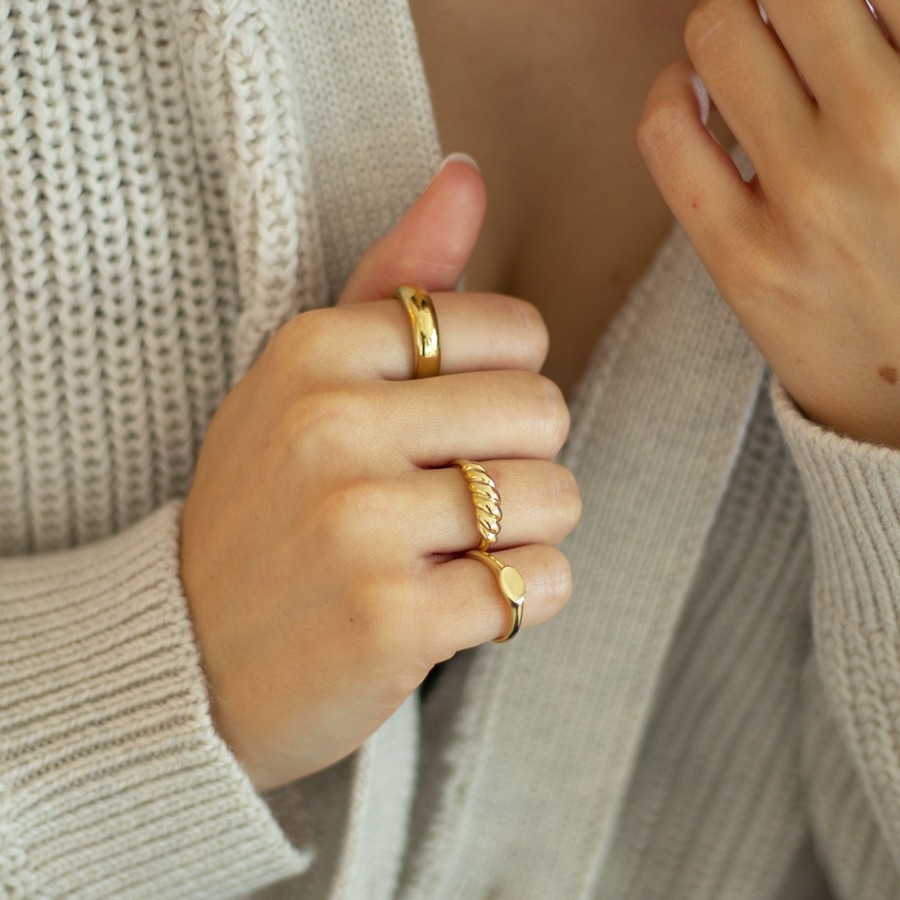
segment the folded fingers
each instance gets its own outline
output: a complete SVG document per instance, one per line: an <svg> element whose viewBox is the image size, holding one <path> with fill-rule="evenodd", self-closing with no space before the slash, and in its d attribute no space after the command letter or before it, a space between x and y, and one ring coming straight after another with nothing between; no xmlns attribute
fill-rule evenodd
<svg viewBox="0 0 900 900"><path fill-rule="evenodd" d="M893 94L900 83L900 69L896 53L865 0L767 0L763 5L772 27L823 110L852 116L860 105L886 91ZM872 5L889 30L900 28L900 11L896 0L880 0Z"/></svg>

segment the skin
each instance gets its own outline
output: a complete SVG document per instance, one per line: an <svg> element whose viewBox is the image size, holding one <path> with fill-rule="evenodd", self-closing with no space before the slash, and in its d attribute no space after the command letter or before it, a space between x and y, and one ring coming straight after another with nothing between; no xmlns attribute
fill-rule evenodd
<svg viewBox="0 0 900 900"><path fill-rule="evenodd" d="M182 576L209 682L214 720L257 786L269 788L317 770L352 751L399 706L435 663L504 632L509 621L490 571L457 555L477 542L471 501L459 471L444 468L455 456L481 460L498 482L505 514L497 556L520 569L528 586L525 627L538 626L561 610L572 588L567 561L553 546L575 527L582 503L570 474L551 461L565 438L569 420L563 398L594 344L677 216L729 305L801 408L814 420L852 438L900 447L900 266L895 247L900 223L900 62L884 31L900 35L900 0L879 3L882 26L856 0L767 0L774 31L760 20L754 0L705 0L698 6L665 0L632 7L607 0L567 0L535 8L520 1L476 7L473 0L416 0L412 3L445 147L470 151L482 164L485 179L464 163L448 164L396 229L366 254L335 309L304 314L284 327L219 409L204 442L182 525ZM442 328L443 374L427 382L412 382L409 330L398 303L382 299L407 280L432 290ZM702 122L691 78L697 70L723 119L712 131ZM745 185L723 148L733 132L759 173ZM471 294L449 294L466 267ZM493 206L483 229L486 189Z"/></svg>
<svg viewBox="0 0 900 900"><path fill-rule="evenodd" d="M447 294L462 273L481 225L485 192L479 174L463 162L448 165L393 232L367 252L335 308L303 314L282 328L216 413L202 447L181 523L181 574L206 672L215 724L259 789L272 788L322 768L351 752L403 702L436 663L507 632L510 615L491 572L480 562L458 557L478 543L472 499L460 471L448 465L458 457L482 461L503 497L503 521L495 555L520 571L527 584L526 628L538 625L559 612L572 590L568 561L554 546L576 525L582 507L572 474L551 461L567 436L569 417L560 389L539 372L547 351L547 331L533 306L499 294ZM442 332L442 375L411 382L412 350L407 314L396 300L383 300L400 281L424 283L432 292Z"/></svg>
<svg viewBox="0 0 900 900"><path fill-rule="evenodd" d="M558 0L544 4L515 0L486 4L471 0L412 0L411 4L442 144L448 151L461 150L475 157L484 175L489 199L485 226L467 272L467 286L526 298L540 309L551 335L548 359L543 371L569 395L592 349L672 225L673 218L643 162L635 140L635 131L653 81L666 66L684 57L682 29L694 0L656 0L629 4L614 0ZM721 140L731 140L718 124Z"/></svg>
<svg viewBox="0 0 900 900"><path fill-rule="evenodd" d="M863 4L841 0L768 0L766 7L773 29L762 23L753 3L742 0L706 0L689 16L684 37L691 61L668 68L653 85L638 134L640 146L661 189L723 295L790 394L812 420L855 439L900 448L900 391L892 373L900 363L900 268L895 240L900 231L900 58L884 32L900 35L900 2L879 2L880 26ZM724 152L699 123L690 84L691 63L706 84L715 103L753 163L758 176L745 185Z"/></svg>

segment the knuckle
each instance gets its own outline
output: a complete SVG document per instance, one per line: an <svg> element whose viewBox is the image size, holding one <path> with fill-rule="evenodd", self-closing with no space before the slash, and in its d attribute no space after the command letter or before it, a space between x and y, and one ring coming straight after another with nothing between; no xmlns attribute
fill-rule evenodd
<svg viewBox="0 0 900 900"><path fill-rule="evenodd" d="M583 512L583 500L575 478L571 471L555 463L555 480L553 488L553 499L555 508L560 511L563 520L569 531L573 529L580 520Z"/></svg>
<svg viewBox="0 0 900 900"><path fill-rule="evenodd" d="M359 430L369 418L371 403L361 390L348 387L339 386L316 392L304 406L304 414L308 421L318 429L330 433L344 435L346 439L356 441L359 437Z"/></svg>
<svg viewBox="0 0 900 900"><path fill-rule="evenodd" d="M541 423L551 443L557 451L564 444L569 432L570 424L570 413L561 389L555 382L543 376L538 376L542 408Z"/></svg>
<svg viewBox="0 0 900 900"><path fill-rule="evenodd" d="M684 43L689 55L693 60L713 46L720 50L724 49L735 39L736 11L734 6L721 0L701 0L687 16L684 29Z"/></svg>
<svg viewBox="0 0 900 900"><path fill-rule="evenodd" d="M520 327L520 341L526 357L539 367L545 361L549 348L549 333L543 317L537 307L527 301L516 298L508 298L512 312Z"/></svg>
<svg viewBox="0 0 900 900"><path fill-rule="evenodd" d="M549 617L555 616L564 608L572 594L573 582L571 566L567 557L558 550L551 548L542 566L541 580L546 593L545 598Z"/></svg>
<svg viewBox="0 0 900 900"><path fill-rule="evenodd" d="M804 296L809 294L808 290L797 291L797 286L803 279L798 282L793 274L794 268L790 261L798 251L789 235L785 234L779 238L760 243L752 260L746 259L732 262L724 276L729 294L737 300L742 307L755 310L758 315L768 309L777 314L785 311L800 312L805 304Z"/></svg>
<svg viewBox="0 0 900 900"><path fill-rule="evenodd" d="M505 294L490 294L481 301L488 325L479 333L479 339L490 343L490 351L492 358L506 361L503 367L537 371L545 360L549 346L549 335L542 316L535 306L525 300Z"/></svg>
<svg viewBox="0 0 900 900"><path fill-rule="evenodd" d="M289 411L285 425L285 437L291 452L296 461L308 466L319 466L323 460L344 461L354 449L365 445L369 431L368 425L372 416L372 406L359 390L342 387L333 387L302 396L294 402Z"/></svg>
<svg viewBox="0 0 900 900"><path fill-rule="evenodd" d="M645 157L665 147L679 142L685 130L684 110L678 99L669 96L649 103L645 106L637 125L636 138L639 149Z"/></svg>
<svg viewBox="0 0 900 900"><path fill-rule="evenodd" d="M867 172L876 172L892 176L895 182L900 178L897 162L897 148L900 143L900 106L895 97L884 99L877 97L868 99L858 105L853 122L854 139L853 146L857 147L862 157L862 164Z"/></svg>
<svg viewBox="0 0 900 900"><path fill-rule="evenodd" d="M271 371L275 373L282 372L293 357L292 345L293 319L276 331L267 342L257 364L264 367L268 375Z"/></svg>
<svg viewBox="0 0 900 900"><path fill-rule="evenodd" d="M385 492L372 480L362 478L336 485L324 496L319 508L318 523L321 539L335 546L351 546L358 558L360 546L371 546L382 531L382 523L391 519L390 511L387 507Z"/></svg>
<svg viewBox="0 0 900 900"><path fill-rule="evenodd" d="M341 310L328 308L312 310L297 315L276 331L267 345L265 352L269 362L277 371L288 373L292 378L305 372L322 371L322 363L333 356L335 335L341 333L335 318L342 314Z"/></svg>

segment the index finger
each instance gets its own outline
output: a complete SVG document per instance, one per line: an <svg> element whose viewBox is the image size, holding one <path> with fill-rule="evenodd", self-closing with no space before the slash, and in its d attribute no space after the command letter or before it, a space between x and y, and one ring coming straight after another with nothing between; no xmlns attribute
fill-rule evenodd
<svg viewBox="0 0 900 900"><path fill-rule="evenodd" d="M473 371L522 370L537 372L543 364L548 348L547 330L539 313L531 304L510 296L472 292L468 293L434 293L432 297L440 334L442 375ZM300 316L320 319L315 344L316 352L325 361L341 359L341 375L362 379L409 380L414 376L414 344L408 315L399 300L390 299L351 306L311 311Z"/></svg>

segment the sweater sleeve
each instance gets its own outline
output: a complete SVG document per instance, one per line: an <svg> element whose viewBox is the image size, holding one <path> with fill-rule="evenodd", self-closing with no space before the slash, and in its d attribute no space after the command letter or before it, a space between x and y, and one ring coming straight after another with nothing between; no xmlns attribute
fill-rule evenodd
<svg viewBox="0 0 900 900"><path fill-rule="evenodd" d="M778 382L773 381L772 394L776 414L803 481L809 505L815 569L812 613L816 667L823 697L822 709L833 719L846 755L887 851L884 858L892 858L895 870L900 872L900 451L856 442L815 425L803 416ZM821 784L821 779L812 778L811 784ZM826 859L826 866L840 862Z"/></svg>
<svg viewBox="0 0 900 900"><path fill-rule="evenodd" d="M97 544L59 553L0 561L0 895L13 897L120 898L219 898L244 895L261 886L303 871L309 864L309 846L292 846L214 729L208 709L206 687L178 574L178 525L181 504L172 502L129 530Z"/></svg>

